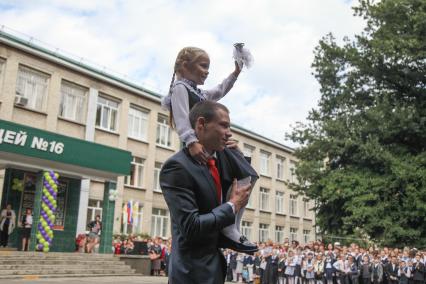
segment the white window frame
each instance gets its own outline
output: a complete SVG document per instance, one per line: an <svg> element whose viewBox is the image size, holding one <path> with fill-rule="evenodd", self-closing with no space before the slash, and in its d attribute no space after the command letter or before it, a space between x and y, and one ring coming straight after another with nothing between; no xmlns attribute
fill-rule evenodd
<svg viewBox="0 0 426 284"><path fill-rule="evenodd" d="M259 242L266 242L269 238L269 224L267 224L259 223Z"/></svg>
<svg viewBox="0 0 426 284"><path fill-rule="evenodd" d="M59 117L67 119L76 121L80 123L85 123L86 116L88 89L74 83L62 79L61 86L61 99L59 109Z"/></svg>
<svg viewBox="0 0 426 284"><path fill-rule="evenodd" d="M309 215L309 199L305 198L303 198L303 216L305 217L309 217L310 213Z"/></svg>
<svg viewBox="0 0 426 284"><path fill-rule="evenodd" d="M131 164L131 175L125 177L124 185L127 186L138 188L143 188L145 179L144 176L144 167L145 159L138 157L133 157ZM133 179L132 178L132 172L134 176L135 175ZM131 184L133 180L134 184Z"/></svg>
<svg viewBox="0 0 426 284"><path fill-rule="evenodd" d="M129 109L128 120L128 136L131 138L143 141L147 141L149 122L149 112L146 110L132 106L131 105Z"/></svg>
<svg viewBox="0 0 426 284"><path fill-rule="evenodd" d="M284 239L284 226L280 226L279 225L275 226L275 242L279 243L283 243Z"/></svg>
<svg viewBox="0 0 426 284"><path fill-rule="evenodd" d="M262 187L260 187L259 190L259 209L265 211L270 211L270 203L269 196L270 190L266 188Z"/></svg>
<svg viewBox="0 0 426 284"><path fill-rule="evenodd" d="M310 232L312 231L308 230L303 230L303 235L304 243L307 244L310 240Z"/></svg>
<svg viewBox="0 0 426 284"><path fill-rule="evenodd" d="M284 203L285 205L284 198L284 192L280 191L276 191L276 213L284 214L285 213L284 208Z"/></svg>
<svg viewBox="0 0 426 284"><path fill-rule="evenodd" d="M158 192L162 192L160 185L160 173L162 165L162 163L156 162L155 161L154 174L154 182L153 191Z"/></svg>
<svg viewBox="0 0 426 284"><path fill-rule="evenodd" d="M170 127L168 123L168 119L167 116L166 116L159 114L157 118L157 126L156 143L157 145L162 147L171 148L172 146L172 135Z"/></svg>
<svg viewBox="0 0 426 284"><path fill-rule="evenodd" d="M252 233L253 223L248 221L242 221L241 224L241 234L245 236L250 240L252 239Z"/></svg>
<svg viewBox="0 0 426 284"><path fill-rule="evenodd" d="M249 157L252 158L255 150L255 147L248 144L244 144L243 147L243 154L245 157Z"/></svg>
<svg viewBox="0 0 426 284"><path fill-rule="evenodd" d="M246 206L246 208L253 209L254 209L254 205L255 193L254 194L255 190L256 189L252 188L251 194L250 194L248 202Z"/></svg>
<svg viewBox="0 0 426 284"><path fill-rule="evenodd" d="M152 208L151 230L151 235L153 238L158 236L164 238L168 237L167 236L168 232L167 232L170 220L169 219L168 213L166 209L156 208ZM157 228L159 224L160 228Z"/></svg>
<svg viewBox="0 0 426 284"><path fill-rule="evenodd" d="M16 90L16 95L24 97L28 99L28 103L24 107L40 111L45 111L48 93L48 89L50 77L51 76L42 72L25 66L19 65L18 70Z"/></svg>
<svg viewBox="0 0 426 284"><path fill-rule="evenodd" d="M271 154L265 151L260 151L260 174L266 176L270 176L270 160Z"/></svg>
<svg viewBox="0 0 426 284"><path fill-rule="evenodd" d="M293 240L297 241L297 235L298 229L293 227L290 227L290 241L295 241Z"/></svg>
<svg viewBox="0 0 426 284"><path fill-rule="evenodd" d="M108 97L107 96L99 95L97 101L96 120L95 124L97 128L108 131L116 133L118 132L119 118L119 102ZM103 124L106 120L106 125ZM98 114L100 116L98 119Z"/></svg>
<svg viewBox="0 0 426 284"><path fill-rule="evenodd" d="M7 61L1 58L0 59L0 93L4 93L2 92L3 84L4 73L6 62Z"/></svg>
<svg viewBox="0 0 426 284"><path fill-rule="evenodd" d="M102 219L103 210L102 203L104 201L100 200L90 199L89 200L87 208L86 228L91 221L95 220L96 215L100 215L101 221ZM96 202L96 206L90 206L90 201L94 201ZM90 217L89 215L90 213Z"/></svg>
<svg viewBox="0 0 426 284"><path fill-rule="evenodd" d="M298 207L297 200L298 199L297 195L291 194L290 193L289 200L289 215L296 216L297 216L298 212L298 210L297 205Z"/></svg>
<svg viewBox="0 0 426 284"><path fill-rule="evenodd" d="M285 162L285 158L280 156L278 156L276 157L277 163L277 170L276 174L277 174L276 178L279 180L284 180L284 174Z"/></svg>
<svg viewBox="0 0 426 284"><path fill-rule="evenodd" d="M289 180L291 183L295 183L296 181L296 173L295 175L296 163L294 161L290 161L289 164L289 178L290 176Z"/></svg>

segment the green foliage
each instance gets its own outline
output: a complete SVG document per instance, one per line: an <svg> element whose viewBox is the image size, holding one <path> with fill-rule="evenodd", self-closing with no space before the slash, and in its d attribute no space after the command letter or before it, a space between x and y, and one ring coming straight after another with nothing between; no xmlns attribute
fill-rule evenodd
<svg viewBox="0 0 426 284"><path fill-rule="evenodd" d="M353 40L345 39L340 46L331 34L324 37L315 50L315 58L313 63L314 75L320 84L321 97L318 107L310 111L306 124L296 124L289 138L302 145L295 153L300 160L296 173L300 183L290 185L293 189L303 193L316 201L317 223L323 233L344 236L364 235L381 244L397 246L408 245L424 246L426 242L426 34L426 0L384 0L377 2L361 0L354 10L356 15L366 19L366 29Z"/></svg>

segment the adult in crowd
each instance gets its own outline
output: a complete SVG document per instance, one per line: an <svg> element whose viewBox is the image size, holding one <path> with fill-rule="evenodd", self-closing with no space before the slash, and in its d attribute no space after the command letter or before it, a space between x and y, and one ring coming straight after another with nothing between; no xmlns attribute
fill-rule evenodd
<svg viewBox="0 0 426 284"><path fill-rule="evenodd" d="M95 248L99 243L100 236L102 228L102 224L101 220L100 215L96 215L95 220L91 221L88 225L89 230L89 234L87 246L87 252L89 253L93 253L95 249Z"/></svg>
<svg viewBox="0 0 426 284"><path fill-rule="evenodd" d="M152 272L151 274L155 276L159 276L160 275L161 267L161 262L162 248L159 241L159 238L155 238L152 245L150 246L149 250L149 254L151 261L151 268Z"/></svg>
<svg viewBox="0 0 426 284"><path fill-rule="evenodd" d="M29 246L30 242L30 238L32 225L33 221L32 216L32 212L31 208L27 208L24 215L22 217L22 223L21 221L22 229L22 251L28 251Z"/></svg>
<svg viewBox="0 0 426 284"><path fill-rule="evenodd" d="M6 247L8 244L9 236L13 231L15 227L16 223L16 215L14 211L12 210L12 206L11 204L7 204L6 208L1 211L0 216L0 246Z"/></svg>
<svg viewBox="0 0 426 284"><path fill-rule="evenodd" d="M193 159L186 148L173 155L164 165L160 174L160 184L167 204L171 213L172 229L172 251L169 270L169 284L176 284L180 283L189 284L195 283L212 284L224 283L226 272L226 263L220 248L225 246L221 241L220 230L234 223L236 213L247 204L251 188L250 184L243 186L237 186L237 180L251 175L239 167L237 172L233 167L238 159L244 159L243 155L229 149L225 147L231 135L230 126L229 111L224 105L210 101L203 101L196 104L190 112L189 119L197 137L209 157L207 165L202 165ZM223 202L231 185L229 201Z"/></svg>

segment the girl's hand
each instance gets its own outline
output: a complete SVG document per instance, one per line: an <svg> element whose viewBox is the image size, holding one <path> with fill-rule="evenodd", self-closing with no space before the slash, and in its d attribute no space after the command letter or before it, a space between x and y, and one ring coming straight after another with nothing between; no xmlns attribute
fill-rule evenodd
<svg viewBox="0 0 426 284"><path fill-rule="evenodd" d="M235 63L235 69L233 73L236 77L238 77L241 71L241 67L240 69L238 62L237 64L237 61L233 62Z"/></svg>
<svg viewBox="0 0 426 284"><path fill-rule="evenodd" d="M196 142L193 143L188 146L188 148L189 152L192 157L201 164L206 165L207 163L207 156L205 152L204 148L200 143Z"/></svg>
<svg viewBox="0 0 426 284"><path fill-rule="evenodd" d="M235 149L239 151L240 152L241 152L238 146L238 141L233 139L229 139L226 143L226 147L231 149Z"/></svg>

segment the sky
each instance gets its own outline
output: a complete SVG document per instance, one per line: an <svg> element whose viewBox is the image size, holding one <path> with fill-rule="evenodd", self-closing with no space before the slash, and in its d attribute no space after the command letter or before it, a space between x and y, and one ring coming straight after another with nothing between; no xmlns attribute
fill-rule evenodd
<svg viewBox="0 0 426 284"><path fill-rule="evenodd" d="M218 84L233 71L234 65L232 57L233 43L243 41L254 57L254 65L249 69L244 69L231 91L220 101L230 109L232 122L266 137L291 147L298 146L285 138L285 133L290 132L295 123L305 121L309 111L316 106L320 97L319 85L312 74L313 51L322 37L331 32L339 42L346 36L350 38L361 32L365 24L361 18L353 16L352 7L358 3L354 0L218 0L213 1L165 0L41 0L26 1L22 0L0 0L0 25L34 38L62 52L91 62L124 76L130 81L161 94L167 94L177 53L185 46L195 46L206 50L210 58L210 75L202 88L208 89Z"/></svg>

